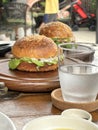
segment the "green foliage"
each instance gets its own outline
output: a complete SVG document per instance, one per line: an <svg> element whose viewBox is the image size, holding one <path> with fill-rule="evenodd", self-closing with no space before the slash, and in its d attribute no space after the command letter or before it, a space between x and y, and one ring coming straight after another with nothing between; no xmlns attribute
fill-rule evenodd
<svg viewBox="0 0 98 130"><path fill-rule="evenodd" d="M4 3L10 2L10 0L2 0L3 4Z"/></svg>
<svg viewBox="0 0 98 130"><path fill-rule="evenodd" d="M92 1L92 8L94 8L95 10L96 6L96 0L92 0L91 3Z"/></svg>

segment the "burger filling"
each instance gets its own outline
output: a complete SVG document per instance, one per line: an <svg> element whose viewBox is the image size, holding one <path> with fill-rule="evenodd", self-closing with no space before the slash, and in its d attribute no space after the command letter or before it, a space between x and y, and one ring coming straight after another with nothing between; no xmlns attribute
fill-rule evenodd
<svg viewBox="0 0 98 130"><path fill-rule="evenodd" d="M9 61L9 68L12 69L16 69L18 65L22 62L33 63L37 66L37 68L45 66L45 64L52 65L53 64L57 64L58 60L58 57L57 56L53 58L46 58L48 59L44 58L39 59L33 58L26 58L28 57L21 58L17 59L19 58L14 58Z"/></svg>
<svg viewBox="0 0 98 130"><path fill-rule="evenodd" d="M64 42L65 43L71 42L73 40L70 38L52 38L53 42L54 41L58 46L59 44Z"/></svg>

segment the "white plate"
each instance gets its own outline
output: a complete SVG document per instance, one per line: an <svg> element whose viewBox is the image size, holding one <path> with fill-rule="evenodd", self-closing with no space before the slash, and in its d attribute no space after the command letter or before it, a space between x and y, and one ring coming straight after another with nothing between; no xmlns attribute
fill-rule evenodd
<svg viewBox="0 0 98 130"><path fill-rule="evenodd" d="M15 126L11 119L6 115L4 113L0 112L0 130L16 130Z"/></svg>
<svg viewBox="0 0 98 130"><path fill-rule="evenodd" d="M42 117L32 120L25 125L22 130L98 130L98 129L97 125L96 125L90 121L84 120L85 119L75 118L71 118L67 117L69 118L59 115L52 115L54 116L50 115L52 116L46 116Z"/></svg>

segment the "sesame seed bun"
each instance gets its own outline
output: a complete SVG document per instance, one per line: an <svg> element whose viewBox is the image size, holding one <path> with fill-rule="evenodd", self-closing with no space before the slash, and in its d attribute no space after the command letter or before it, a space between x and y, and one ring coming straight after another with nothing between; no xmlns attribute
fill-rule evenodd
<svg viewBox="0 0 98 130"><path fill-rule="evenodd" d="M56 22L51 22L44 25L40 28L39 33L40 35L44 35L51 38L61 38L59 39L64 38L68 38L71 40L69 41L74 41L75 40L74 37L73 33L71 29L68 25L58 21Z"/></svg>
<svg viewBox="0 0 98 130"><path fill-rule="evenodd" d="M57 57L58 51L57 45L56 45L52 39L45 36L39 35L31 35L33 36L28 36L16 41L12 48L12 53L14 56L14 58L21 59L21 61L17 67L16 69L23 71L36 72L41 71L41 72L45 71L49 71L57 69L57 63L53 64L47 63L45 59L49 59L48 60L55 58L53 57ZM45 61L44 65L43 65L39 67L36 64L34 60L34 62L30 62L33 60L31 59L39 61L43 59L45 60ZM28 60L29 58L29 62L26 62L27 58ZM26 60L24 60L22 59L25 58Z"/></svg>

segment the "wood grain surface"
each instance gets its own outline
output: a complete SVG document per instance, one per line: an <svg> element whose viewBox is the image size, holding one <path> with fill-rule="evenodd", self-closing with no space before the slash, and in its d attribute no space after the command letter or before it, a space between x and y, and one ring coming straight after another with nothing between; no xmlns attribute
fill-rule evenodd
<svg viewBox="0 0 98 130"><path fill-rule="evenodd" d="M0 81L5 82L6 86L11 90L13 90L25 92L46 92L51 91L59 87L60 86L59 83L58 72L57 70L48 72L42 72L44 73L40 72L35 73L29 72L24 72L16 70L9 70L8 64L8 60L2 60L4 61L0 62Z"/></svg>
<svg viewBox="0 0 98 130"><path fill-rule="evenodd" d="M13 98L9 100L7 99L0 99L0 111L2 112L11 118L17 129L18 130L22 130L23 126L28 122L33 119L44 116L49 115L56 115L61 114L62 110L56 107L52 102L51 94L50 90L51 91L59 87L58 73L57 71L45 74L41 73L40 75L39 73L35 74L16 71L10 71L8 68L8 60L1 60L0 65L0 81L4 81L8 87L8 88L12 90L18 91L23 94L14 100ZM94 110L96 111L89 112L92 114L93 120L94 122L98 122L98 109ZM44 83L46 83L46 81L48 81L48 85ZM35 83L37 82L38 84ZM73 107L72 105L71 108ZM41 80L40 78L41 76ZM34 83L36 84L33 84Z"/></svg>
<svg viewBox="0 0 98 130"><path fill-rule="evenodd" d="M8 100L1 100L0 103L0 111L4 113L10 117L15 125L17 129L18 130L22 130L23 126L29 121L36 118L48 115L56 115L61 114L62 110L61 110L57 108L52 104L51 97L51 93L49 92L47 93L33 93L30 95L25 95L20 97L16 99ZM91 113L93 117L93 121L98 121L98 110L95 111Z"/></svg>

